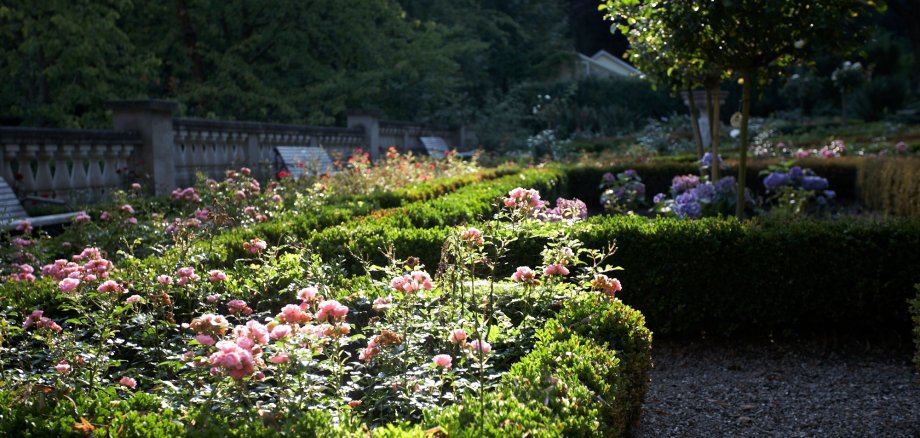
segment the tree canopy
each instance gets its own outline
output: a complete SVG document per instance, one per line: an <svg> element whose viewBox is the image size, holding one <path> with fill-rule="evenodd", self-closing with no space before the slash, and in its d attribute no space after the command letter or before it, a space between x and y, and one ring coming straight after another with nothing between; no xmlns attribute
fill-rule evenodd
<svg viewBox="0 0 920 438"><path fill-rule="evenodd" d="M553 76L572 53L563 0L356 0L345 3L333 0L263 2L258 0L174 0L156 3L131 0L8 0L0 8L0 124L85 127L109 126L103 102L123 98L166 98L179 100L183 113L190 116L300 123L330 124L341 120L346 108L379 109L392 118L456 122L470 120L495 95L508 92L518 82Z"/></svg>

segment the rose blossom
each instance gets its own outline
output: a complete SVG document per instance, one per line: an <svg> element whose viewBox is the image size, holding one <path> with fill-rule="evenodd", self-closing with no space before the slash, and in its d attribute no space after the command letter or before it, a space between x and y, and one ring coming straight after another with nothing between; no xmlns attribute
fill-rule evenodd
<svg viewBox="0 0 920 438"><path fill-rule="evenodd" d="M452 365L452 359L450 355L444 354L440 354L433 357L433 361L435 365L443 368L450 369Z"/></svg>
<svg viewBox="0 0 920 438"><path fill-rule="evenodd" d="M123 376L119 381L119 384L123 386L127 387L131 389L135 389L137 385L137 384L136 380L132 378L127 376Z"/></svg>

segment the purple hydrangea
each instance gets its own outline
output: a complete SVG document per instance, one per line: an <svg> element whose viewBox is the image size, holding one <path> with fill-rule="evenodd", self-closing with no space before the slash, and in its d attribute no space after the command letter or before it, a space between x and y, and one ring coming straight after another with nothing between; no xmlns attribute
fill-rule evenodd
<svg viewBox="0 0 920 438"><path fill-rule="evenodd" d="M713 161L712 154L708 152L704 154L704 155L700 161L702 165L702 166L707 167L712 166ZM721 163L723 162L723 159L720 154L718 157L718 162Z"/></svg>
<svg viewBox="0 0 920 438"><path fill-rule="evenodd" d="M734 177L729 176L723 178L716 182L715 186L715 190L717 194L722 195L734 194L736 189L736 183Z"/></svg>
<svg viewBox="0 0 920 438"><path fill-rule="evenodd" d="M699 185L700 181L698 176L692 175L682 175L680 176L675 176L672 181L671 189L673 194L679 194L687 191Z"/></svg>
<svg viewBox="0 0 920 438"><path fill-rule="evenodd" d="M813 190L817 191L824 190L828 187L828 182L825 178L817 176L803 176L801 182L801 187L806 190Z"/></svg>
<svg viewBox="0 0 920 438"><path fill-rule="evenodd" d="M638 176L637 172L633 169L628 169L623 172L623 175L628 178L635 178Z"/></svg>
<svg viewBox="0 0 920 438"><path fill-rule="evenodd" d="M780 172L772 172L764 178L763 183L766 188L771 190L790 184L790 178L788 174Z"/></svg>
<svg viewBox="0 0 920 438"><path fill-rule="evenodd" d="M824 190L823 195L828 199L834 199L836 196L836 192L832 190Z"/></svg>
<svg viewBox="0 0 920 438"><path fill-rule="evenodd" d="M696 187L689 193L692 193L702 202L710 203L714 201L716 193L715 187L711 183L707 182Z"/></svg>
<svg viewBox="0 0 920 438"><path fill-rule="evenodd" d="M587 215L587 207L585 203L577 198L570 200L559 198L556 201L556 206L552 209L542 211L536 215L540 220L552 222L556 222L560 220L577 220L584 219Z"/></svg>
<svg viewBox="0 0 920 438"><path fill-rule="evenodd" d="M663 193L657 193L653 198L653 202L656 204L658 204L662 202L666 199L666 195Z"/></svg>
<svg viewBox="0 0 920 438"><path fill-rule="evenodd" d="M792 179L797 180L801 179L803 176L803 169L799 166L794 166L789 169L788 175L792 178Z"/></svg>
<svg viewBox="0 0 920 438"><path fill-rule="evenodd" d="M685 203L678 202L673 205L672 209L677 216L681 218L698 218L702 216L702 205L698 202L693 201L689 202L683 202Z"/></svg>
<svg viewBox="0 0 920 438"><path fill-rule="evenodd" d="M610 172L608 172L603 175L603 181L607 183L612 183L615 179L615 175Z"/></svg>

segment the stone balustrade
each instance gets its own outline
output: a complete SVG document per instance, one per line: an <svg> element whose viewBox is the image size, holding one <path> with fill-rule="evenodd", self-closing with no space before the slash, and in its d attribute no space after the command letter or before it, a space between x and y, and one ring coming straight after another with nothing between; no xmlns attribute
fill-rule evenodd
<svg viewBox="0 0 920 438"><path fill-rule="evenodd" d="M0 154L3 158L0 174L21 196L38 196L77 201L93 200L129 183L140 182L145 189L156 194L167 194L175 188L193 184L199 172L219 180L227 169L250 167L260 180L271 176L280 168L275 150L277 146L322 147L334 159L346 158L356 149L368 151L372 159L377 159L386 148L393 146L402 152L424 153L425 149L419 140L420 136L435 136L445 138L451 146L468 147L469 134L462 128L380 120L380 115L366 112L349 112L346 127L327 127L173 117L178 105L170 101L145 100L111 102L108 107L112 112L114 131L17 128L0 127Z"/></svg>
<svg viewBox="0 0 920 438"><path fill-rule="evenodd" d="M24 128L0 127L0 155L4 156L0 168L0 174L21 196L33 196L66 200L93 200L105 195L113 189L120 186L134 176L130 174L129 159L135 150L143 144L140 136L136 132L115 131Z"/></svg>

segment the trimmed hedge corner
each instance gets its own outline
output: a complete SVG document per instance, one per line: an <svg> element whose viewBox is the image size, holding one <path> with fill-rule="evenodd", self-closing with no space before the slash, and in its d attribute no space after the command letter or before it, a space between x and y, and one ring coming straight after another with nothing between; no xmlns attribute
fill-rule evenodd
<svg viewBox="0 0 920 438"><path fill-rule="evenodd" d="M510 436L625 436L631 428L637 425L648 386L651 363L651 333L645 326L642 314L619 301L608 302L597 296L592 296L575 305L568 306L537 333L538 341L533 351L516 363L502 379L497 391L485 394L482 401L472 396L465 397L462 403L429 415L424 423L433 428L440 428L452 437L481 436L499 437Z"/></svg>

